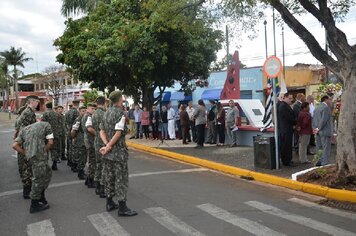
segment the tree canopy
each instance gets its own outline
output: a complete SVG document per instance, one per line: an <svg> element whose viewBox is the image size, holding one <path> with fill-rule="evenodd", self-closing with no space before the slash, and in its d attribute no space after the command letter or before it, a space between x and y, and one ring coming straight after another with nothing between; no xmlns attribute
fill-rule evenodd
<svg viewBox="0 0 356 236"><path fill-rule="evenodd" d="M149 0L145 1L118 0L110 4L99 3L96 9L87 16L77 20L68 19L66 23L67 27L63 35L53 43L62 51L57 57L58 61L67 65L72 69L74 76L83 81L93 82L92 86L101 90L107 87L117 87L129 95L140 95L144 103L149 106L154 102L153 92L158 86L162 91L167 87L172 86L175 81L179 81L184 89L191 89L194 85L190 82L195 79L207 79L209 74L209 66L216 58L216 53L220 48L222 37L222 32L212 28L209 21L205 20L203 11L198 9L193 10L185 9L186 1L165 1Z"/></svg>

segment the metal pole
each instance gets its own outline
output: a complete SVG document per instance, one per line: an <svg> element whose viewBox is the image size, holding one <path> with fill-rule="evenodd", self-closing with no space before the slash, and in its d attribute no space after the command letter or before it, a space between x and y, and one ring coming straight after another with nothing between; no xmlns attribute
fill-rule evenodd
<svg viewBox="0 0 356 236"><path fill-rule="evenodd" d="M325 50L328 55L329 55L328 45L327 36L327 31L325 28ZM328 69L326 65L324 65L325 67L325 81L326 83L329 82Z"/></svg>
<svg viewBox="0 0 356 236"><path fill-rule="evenodd" d="M275 18L274 7L273 10L273 32L274 46L274 56L276 56L276 43L275 28Z"/></svg>
<svg viewBox="0 0 356 236"><path fill-rule="evenodd" d="M276 82L276 78L273 78L272 81L273 100L273 104L274 120L274 127L275 145L275 151L276 157L275 155L276 163L276 168L278 171L279 167L279 158L278 137L278 133L277 128L278 130L277 114L277 110L276 93L276 88L275 84Z"/></svg>
<svg viewBox="0 0 356 236"><path fill-rule="evenodd" d="M285 79L285 54L284 39L284 28L282 25L282 46L283 62L283 79Z"/></svg>
<svg viewBox="0 0 356 236"><path fill-rule="evenodd" d="M266 28L267 22L265 19L264 23L265 37L265 52L266 60L268 58L268 54L267 39L267 29Z"/></svg>
<svg viewBox="0 0 356 236"><path fill-rule="evenodd" d="M229 58L229 40L228 31L228 27L226 24L226 54L227 52L226 56L227 68L229 65L229 61L230 63Z"/></svg>

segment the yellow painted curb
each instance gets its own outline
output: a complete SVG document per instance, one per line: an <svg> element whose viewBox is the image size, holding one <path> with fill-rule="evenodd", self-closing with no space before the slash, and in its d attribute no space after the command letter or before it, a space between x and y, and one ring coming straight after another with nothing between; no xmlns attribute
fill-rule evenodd
<svg viewBox="0 0 356 236"><path fill-rule="evenodd" d="M356 191L352 191L335 189L313 184L300 182L284 178L262 173L252 171L219 163L195 157L187 155L151 147L144 145L131 142L127 142L128 146L139 150L167 157L188 163L211 169L219 171L225 173L238 176L244 176L251 177L255 180L261 182L267 183L291 189L301 191L335 200L352 202L356 203Z"/></svg>

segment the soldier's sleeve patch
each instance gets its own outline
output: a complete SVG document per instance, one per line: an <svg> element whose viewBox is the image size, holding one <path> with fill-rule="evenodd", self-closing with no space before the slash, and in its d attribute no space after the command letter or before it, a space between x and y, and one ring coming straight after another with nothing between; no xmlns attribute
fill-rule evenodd
<svg viewBox="0 0 356 236"><path fill-rule="evenodd" d="M126 120L125 116L122 116L119 122L115 124L115 130L118 131L123 131L125 126L125 120Z"/></svg>
<svg viewBox="0 0 356 236"><path fill-rule="evenodd" d="M85 124L86 127L89 127L93 125L92 120L93 119L89 116L87 119L86 123Z"/></svg>
<svg viewBox="0 0 356 236"><path fill-rule="evenodd" d="M47 135L46 138L47 139L54 139L54 136L52 132L51 134Z"/></svg>

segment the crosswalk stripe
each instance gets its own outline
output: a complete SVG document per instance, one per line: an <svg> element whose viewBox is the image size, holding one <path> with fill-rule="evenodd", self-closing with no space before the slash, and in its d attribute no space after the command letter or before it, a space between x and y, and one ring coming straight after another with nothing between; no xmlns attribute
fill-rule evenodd
<svg viewBox="0 0 356 236"><path fill-rule="evenodd" d="M178 235L182 235L203 236L204 234L198 231L192 227L188 225L173 215L163 208L159 207L153 207L155 208L150 208L144 209L144 212L152 217L160 224L165 227L172 232Z"/></svg>
<svg viewBox="0 0 356 236"><path fill-rule="evenodd" d="M230 213L212 204L208 203L206 204L198 205L197 207L202 210L215 217L219 219L227 222L235 226L239 227L248 232L254 235L265 236L281 236L285 234L283 234L273 230L265 226L258 223L245 218L240 217Z"/></svg>
<svg viewBox="0 0 356 236"><path fill-rule="evenodd" d="M256 201L249 201L244 203L263 212L272 215L288 220L319 231L323 232L327 234L338 236L342 235L345 236L356 236L356 234L346 230L317 221L310 218L305 217L291 213L288 212L277 208L270 205L266 204Z"/></svg>
<svg viewBox="0 0 356 236"><path fill-rule="evenodd" d="M50 220L45 220L43 221L42 221L34 223L27 225L27 235L30 236L55 236L54 229Z"/></svg>
<svg viewBox="0 0 356 236"><path fill-rule="evenodd" d="M94 226L101 236L129 236L130 234L122 228L122 227L109 213L105 212L103 213L95 214L87 216L89 220Z"/></svg>
<svg viewBox="0 0 356 236"><path fill-rule="evenodd" d="M356 214L349 212L343 211L336 209L320 205L319 205L316 203L307 201L302 199L296 198L292 198L287 200L298 204L315 209L328 213L343 217L348 218L352 220L356 220Z"/></svg>

